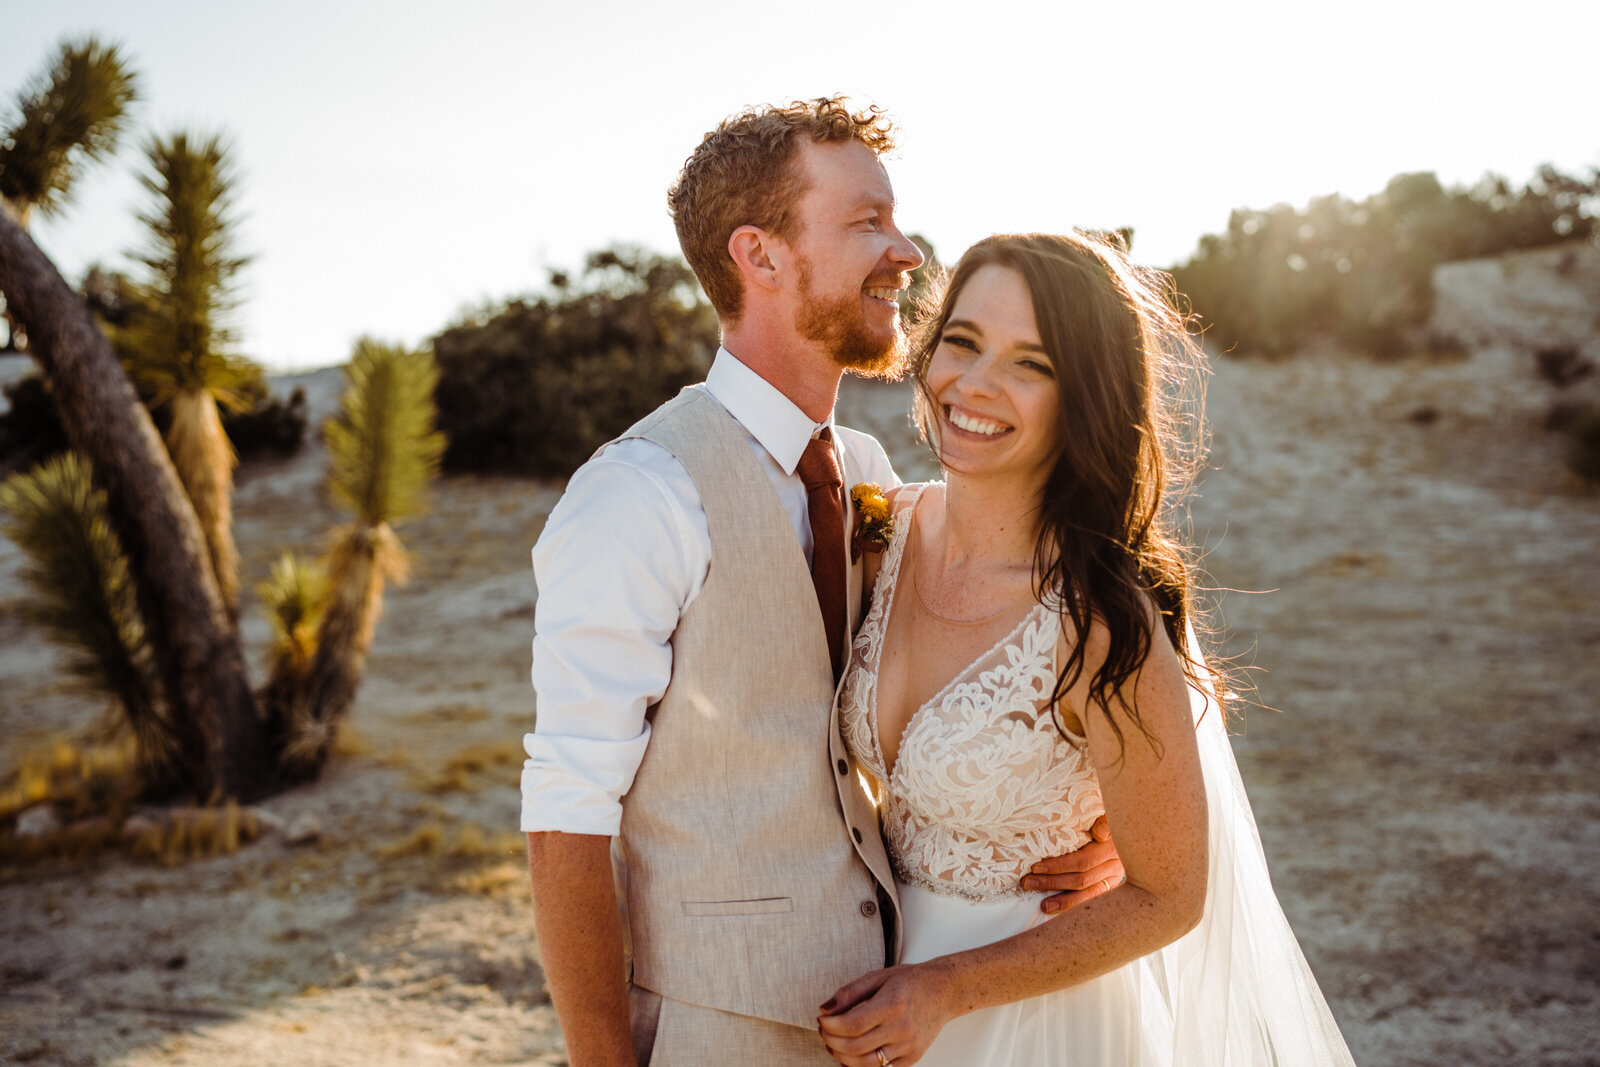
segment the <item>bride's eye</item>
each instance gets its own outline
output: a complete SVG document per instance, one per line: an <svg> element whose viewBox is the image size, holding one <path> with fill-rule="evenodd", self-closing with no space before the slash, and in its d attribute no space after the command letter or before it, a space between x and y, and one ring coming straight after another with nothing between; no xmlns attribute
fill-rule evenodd
<svg viewBox="0 0 1600 1067"><path fill-rule="evenodd" d="M946 334L941 337L941 343L972 351L977 351L977 343L970 337L958 334Z"/></svg>

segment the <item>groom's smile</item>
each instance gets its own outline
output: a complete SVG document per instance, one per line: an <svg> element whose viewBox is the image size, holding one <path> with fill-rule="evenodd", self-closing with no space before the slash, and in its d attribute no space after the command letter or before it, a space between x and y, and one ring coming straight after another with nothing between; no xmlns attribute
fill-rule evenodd
<svg viewBox="0 0 1600 1067"><path fill-rule="evenodd" d="M796 255L794 276L795 322L799 335L824 347L838 364L868 373L895 376L903 369L905 347L898 302L900 292L909 285L909 274L924 260L918 247L902 234L894 222L894 195L885 169L871 150L858 143L802 144L798 158L806 189L797 202L792 249Z"/></svg>

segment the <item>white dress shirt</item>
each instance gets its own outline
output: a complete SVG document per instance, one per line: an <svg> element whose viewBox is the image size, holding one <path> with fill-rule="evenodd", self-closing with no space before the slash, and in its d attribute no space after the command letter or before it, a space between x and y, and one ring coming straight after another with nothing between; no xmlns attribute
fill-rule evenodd
<svg viewBox="0 0 1600 1067"><path fill-rule="evenodd" d="M615 836L620 826L622 803L643 758L651 729L644 712L663 695L673 671L671 639L681 617L702 588L712 557L707 519L693 480L674 456L651 441L632 439L614 444L575 472L531 553L538 586L531 676L538 702L535 730L523 738L527 755L522 775L521 829ZM813 547L805 488L795 469L809 440L833 420L817 424L771 384L721 348L707 376L706 389L740 423L798 535L809 565ZM899 484L881 444L867 434L835 426L834 437L866 479L887 487Z"/></svg>

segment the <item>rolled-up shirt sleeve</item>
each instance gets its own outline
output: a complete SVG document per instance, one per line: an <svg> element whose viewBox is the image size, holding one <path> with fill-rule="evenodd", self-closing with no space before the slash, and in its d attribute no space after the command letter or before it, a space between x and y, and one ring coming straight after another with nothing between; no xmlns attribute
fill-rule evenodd
<svg viewBox="0 0 1600 1067"><path fill-rule="evenodd" d="M536 728L523 739L527 755L522 775L521 829L615 836L620 829L622 796L630 789L650 738L646 710L663 695L672 674L672 637L682 613L702 585L709 559L709 536L694 526L699 503L692 481L674 457L649 442L627 440L577 471L532 551L537 590L532 676L537 702Z"/></svg>

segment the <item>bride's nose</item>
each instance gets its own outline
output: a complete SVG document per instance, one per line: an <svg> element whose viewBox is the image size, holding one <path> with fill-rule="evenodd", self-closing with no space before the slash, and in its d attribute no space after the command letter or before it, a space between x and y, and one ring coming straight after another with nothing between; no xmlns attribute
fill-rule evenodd
<svg viewBox="0 0 1600 1067"><path fill-rule="evenodd" d="M998 394L998 387L995 376L995 364L992 359L980 356L965 367L957 382L958 388L967 395L977 398L992 398Z"/></svg>

